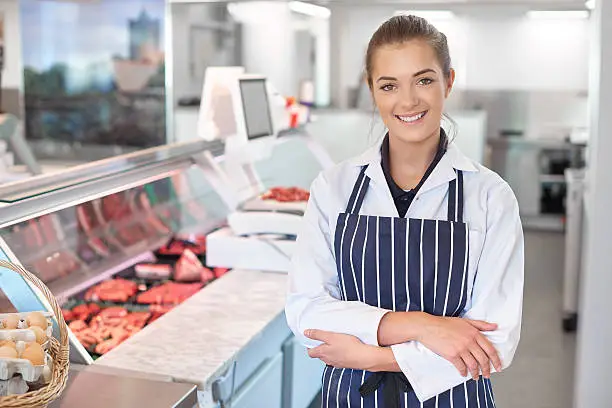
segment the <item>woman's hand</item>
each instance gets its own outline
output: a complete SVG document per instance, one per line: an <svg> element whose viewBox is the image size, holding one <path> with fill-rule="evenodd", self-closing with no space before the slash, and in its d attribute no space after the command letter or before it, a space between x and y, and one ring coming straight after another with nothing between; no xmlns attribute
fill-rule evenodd
<svg viewBox="0 0 612 408"><path fill-rule="evenodd" d="M481 331L494 331L498 326L489 322L450 317L442 317L429 315L418 336L417 340L432 351L454 364L463 377L467 375L467 368L471 373L473 378L477 380L482 370L482 375L486 378L490 378L490 368L491 362L498 372L503 368L497 351Z"/></svg>
<svg viewBox="0 0 612 408"><path fill-rule="evenodd" d="M311 358L318 358L326 364L338 368L345 368L370 371L388 371L397 372L401 371L396 361L391 349L367 345L354 336L318 330L308 330L303 334L310 339L323 342L324 343L307 351Z"/></svg>

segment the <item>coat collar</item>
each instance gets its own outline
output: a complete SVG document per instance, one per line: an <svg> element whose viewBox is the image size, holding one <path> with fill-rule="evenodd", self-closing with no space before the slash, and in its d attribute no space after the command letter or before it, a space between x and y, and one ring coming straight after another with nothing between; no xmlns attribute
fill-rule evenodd
<svg viewBox="0 0 612 408"><path fill-rule="evenodd" d="M450 142L446 152L427 180L425 182L419 191L418 195L435 188L456 178L456 174L455 170L461 170L465 172L478 172L479 170L471 160L461 152L454 142ZM350 160L351 164L360 167L368 164L366 175L376 184L383 184L386 188L386 180L381 165L381 153L382 139L373 146L360 155Z"/></svg>

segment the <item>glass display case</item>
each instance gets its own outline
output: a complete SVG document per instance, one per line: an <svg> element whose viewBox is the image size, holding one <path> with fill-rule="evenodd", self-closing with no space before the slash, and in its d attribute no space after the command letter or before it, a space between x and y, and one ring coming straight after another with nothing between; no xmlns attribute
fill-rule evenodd
<svg viewBox="0 0 612 408"><path fill-rule="evenodd" d="M58 299L70 328L71 360L80 363L90 363L154 321L227 272L227 268L207 268L205 235L225 225L230 209L211 181L214 174L207 162L224 160L219 144L197 141L179 145L157 148L70 169L65 172L0 187L0 256L22 265L41 279ZM307 188L321 169L321 160L309 148L307 139L299 137L280 138L271 156L254 164L263 190L276 186L298 186ZM44 300L20 277L0 269L0 311L27 311L44 308Z"/></svg>

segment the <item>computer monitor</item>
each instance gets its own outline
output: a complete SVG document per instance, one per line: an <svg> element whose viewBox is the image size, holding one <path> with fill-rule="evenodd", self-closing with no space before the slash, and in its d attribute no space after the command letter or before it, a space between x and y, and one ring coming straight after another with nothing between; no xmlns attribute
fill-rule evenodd
<svg viewBox="0 0 612 408"><path fill-rule="evenodd" d="M274 136L274 131L266 80L265 78L241 78L239 82L241 98L246 129L247 138L249 141L263 137Z"/></svg>
<svg viewBox="0 0 612 408"><path fill-rule="evenodd" d="M272 153L277 132L274 119L277 112L273 109L284 109L284 106L273 105L270 87L265 77L253 75L244 75L238 78L233 89L236 95L234 109L236 117L236 134L225 138L225 160L234 164L245 164L252 163L268 158Z"/></svg>
<svg viewBox="0 0 612 408"><path fill-rule="evenodd" d="M199 135L206 140L221 140L224 144L224 156L215 159L207 158L208 165L213 168L216 176L209 180L216 188L224 190L223 194L232 209L242 202L261 193L265 189L255 169L255 163L266 159L272 155L280 116L285 114L284 98L280 97L267 82L265 77L252 75L239 74L240 70L234 67L207 69L200 112Z"/></svg>

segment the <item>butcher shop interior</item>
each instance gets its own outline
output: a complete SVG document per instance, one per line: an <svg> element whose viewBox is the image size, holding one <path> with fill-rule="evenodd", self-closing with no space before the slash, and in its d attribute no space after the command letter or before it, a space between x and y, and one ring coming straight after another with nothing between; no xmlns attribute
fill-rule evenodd
<svg viewBox="0 0 612 408"><path fill-rule="evenodd" d="M524 282L521 338L511 366L492 377L496 406L511 408L606 408L612 406L612 388L605 384L612 358L612 322L604 312L612 309L612 275L609 264L612 190L610 162L612 115L599 114L612 104L612 1L596 0L331 0L327 1L179 0L0 0L0 408L44 407L53 408L330 408L344 396L321 388L326 364L312 357L288 327L286 312L288 277L314 180L321 172L357 156L383 138L387 133L364 77L364 54L374 30L390 17L408 13L423 17L446 34L456 79L444 107L450 119L441 125L466 157L493 170L508 183L517 199L524 236ZM469 239L484 232L469 228ZM437 399L420 405L438 408Z"/></svg>

